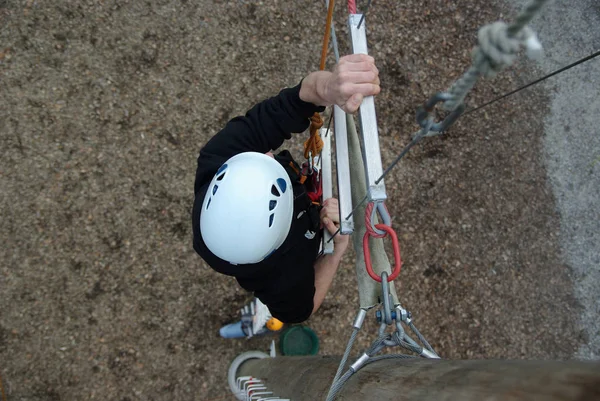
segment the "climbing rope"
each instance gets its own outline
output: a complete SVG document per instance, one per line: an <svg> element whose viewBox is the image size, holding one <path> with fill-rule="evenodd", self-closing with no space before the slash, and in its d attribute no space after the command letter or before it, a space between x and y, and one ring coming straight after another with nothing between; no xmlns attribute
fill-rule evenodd
<svg viewBox="0 0 600 401"><path fill-rule="evenodd" d="M541 55L542 47L535 33L526 25L539 11L548 0L531 0L529 4L520 12L513 23L509 25L503 22L495 22L480 29L478 33L478 44L473 51L473 62L468 71L449 88L448 93L450 97L444 104L444 109L452 111L459 107L480 76L490 77L494 76L505 68L511 65L517 57L519 49L526 47L529 58L536 58Z"/></svg>
<svg viewBox="0 0 600 401"><path fill-rule="evenodd" d="M320 128L323 126L323 121L319 113L315 113L311 118L310 129L310 135L308 139L304 142L304 155L305 159L309 159L318 155L322 151L323 145L323 141L319 133Z"/></svg>
<svg viewBox="0 0 600 401"><path fill-rule="evenodd" d="M323 148L323 142L320 136L319 130L323 125L323 121L319 113L315 113L311 118L309 138L304 143L304 154L305 160L320 154ZM335 7L335 0L329 0L325 32L322 46L320 64L320 70L324 70L326 65L326 59L328 50L332 24L334 7Z"/></svg>
<svg viewBox="0 0 600 401"><path fill-rule="evenodd" d="M596 51L568 65L554 71L530 82L502 95L495 98L481 105L468 110L463 114L466 115L475 112L488 106L496 102L506 98L523 90L529 87L537 84L544 81L549 78L568 70L578 65L586 62L596 57L600 56L600 51Z"/></svg>
<svg viewBox="0 0 600 401"><path fill-rule="evenodd" d="M323 42L321 54L320 65L320 70L324 70L326 65L326 60L328 49L331 30L332 23L333 19L333 13L335 5L335 0L329 0L327 16L326 21L326 25Z"/></svg>
<svg viewBox="0 0 600 401"><path fill-rule="evenodd" d="M437 93L426 101L424 105L417 110L416 117L421 129L413 135L412 140L374 183L378 184L387 175L408 152L415 145L426 137L441 135L462 115L465 109L464 99L481 75L489 77L493 76L513 63L521 47L526 47L529 58L537 58L542 53L542 48L534 32L526 25L539 11L548 0L531 0L519 14L511 25L499 22L484 26L478 33L478 44L473 51L473 63L467 72L450 87L447 92ZM551 76L559 73L598 56L597 52L577 62L563 68L541 79L498 98L478 108L483 107ZM451 112L440 122L434 122L432 115L437 103L443 103L443 108ZM366 196L345 219L350 218L358 207L367 200ZM469 112L477 110L472 108Z"/></svg>

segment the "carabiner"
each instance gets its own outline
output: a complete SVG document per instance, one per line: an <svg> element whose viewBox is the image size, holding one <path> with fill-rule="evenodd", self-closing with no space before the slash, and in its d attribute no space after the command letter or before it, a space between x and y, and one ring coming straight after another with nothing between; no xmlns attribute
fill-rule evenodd
<svg viewBox="0 0 600 401"><path fill-rule="evenodd" d="M422 128L426 128L428 126L428 122L431 121L428 133L423 136L433 136L442 134L445 131L458 119L465 109L464 103L461 103L457 108L452 111L440 122L433 122L430 114L434 111L435 107L438 103L443 103L451 99L452 95L446 92L439 92L434 95L424 103L424 105L418 108L416 114L416 118L417 122Z"/></svg>

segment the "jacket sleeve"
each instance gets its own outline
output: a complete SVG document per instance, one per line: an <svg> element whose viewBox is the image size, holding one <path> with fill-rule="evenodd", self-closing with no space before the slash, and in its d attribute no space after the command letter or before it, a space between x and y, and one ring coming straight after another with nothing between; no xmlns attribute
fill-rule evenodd
<svg viewBox="0 0 600 401"><path fill-rule="evenodd" d="M291 139L291 133L300 133L308 128L310 116L317 112L323 111L325 107L319 107L299 99L301 83L295 87L282 90L277 96L264 100L256 105L243 116L234 118L201 149L198 160L194 191L196 195L205 184L209 182L222 164L236 154L251 151L263 153L277 149L285 139Z"/></svg>

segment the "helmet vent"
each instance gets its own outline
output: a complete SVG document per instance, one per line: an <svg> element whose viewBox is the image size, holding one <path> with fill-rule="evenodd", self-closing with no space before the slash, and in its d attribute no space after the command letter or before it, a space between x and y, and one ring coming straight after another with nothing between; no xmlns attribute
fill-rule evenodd
<svg viewBox="0 0 600 401"><path fill-rule="evenodd" d="M269 218L269 229L272 226L274 218L274 214L271 214Z"/></svg>
<svg viewBox="0 0 600 401"><path fill-rule="evenodd" d="M219 169L216 174L217 176L216 180L219 181L221 181L224 177L225 176L227 167L228 167L227 164L223 164Z"/></svg>
<svg viewBox="0 0 600 401"><path fill-rule="evenodd" d="M277 201L275 200L271 200L269 203L269 211L271 211L276 207L277 203Z"/></svg>
<svg viewBox="0 0 600 401"><path fill-rule="evenodd" d="M280 192L279 191L275 185L272 185L271 189L271 193L276 196L278 197L280 196Z"/></svg>
<svg viewBox="0 0 600 401"><path fill-rule="evenodd" d="M212 199L212 197L210 198L209 199L207 203L205 211L206 209L207 211L209 207Z"/></svg>
<svg viewBox="0 0 600 401"><path fill-rule="evenodd" d="M217 191L218 187L219 186L215 185L214 186L212 190L212 194L215 195Z"/></svg>
<svg viewBox="0 0 600 401"><path fill-rule="evenodd" d="M278 178L276 181L280 188L282 193L285 193L287 186L286 181L282 178Z"/></svg>

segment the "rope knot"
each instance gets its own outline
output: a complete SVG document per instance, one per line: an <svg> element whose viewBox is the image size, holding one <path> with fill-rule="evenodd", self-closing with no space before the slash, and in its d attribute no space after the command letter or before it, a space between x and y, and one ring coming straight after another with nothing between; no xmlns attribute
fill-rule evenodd
<svg viewBox="0 0 600 401"><path fill-rule="evenodd" d="M310 135L308 139L304 142L304 156L307 160L311 155L314 157L321 153L324 145L322 138L320 137L319 130L323 125L323 121L319 113L314 113L310 120Z"/></svg>
<svg viewBox="0 0 600 401"><path fill-rule="evenodd" d="M320 129L323 125L323 120L319 114L317 113L316 113L310 118L311 124L311 131Z"/></svg>
<svg viewBox="0 0 600 401"><path fill-rule="evenodd" d="M473 65L476 66L481 74L486 77L492 77L513 63L516 58L521 47L525 47L533 51L535 47L541 48L534 33L530 28L526 26L513 35L509 35L509 26L503 22L495 22L481 28L478 33L478 41L479 45L473 51Z"/></svg>

